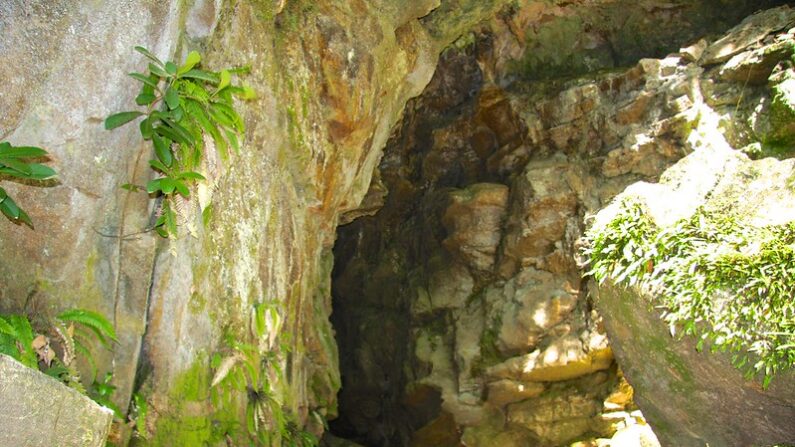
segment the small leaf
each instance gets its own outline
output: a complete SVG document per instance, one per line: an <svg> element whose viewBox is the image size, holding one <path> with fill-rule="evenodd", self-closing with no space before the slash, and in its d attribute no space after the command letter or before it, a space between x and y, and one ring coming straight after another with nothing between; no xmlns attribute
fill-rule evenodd
<svg viewBox="0 0 795 447"><path fill-rule="evenodd" d="M160 77L158 78L162 78L166 79L171 77L169 74L160 67L154 64L150 63L148 66L149 71L154 75Z"/></svg>
<svg viewBox="0 0 795 447"><path fill-rule="evenodd" d="M217 385L226 378L229 373L237 363L244 360L243 354L239 353L234 354L234 355L227 357L220 361L215 374L211 382L211 388Z"/></svg>
<svg viewBox="0 0 795 447"><path fill-rule="evenodd" d="M138 95L135 99L136 104L139 105L143 106L144 105L148 105L152 103L156 100L156 96L153 94L143 93Z"/></svg>
<svg viewBox="0 0 795 447"><path fill-rule="evenodd" d="M191 146L193 145L192 139L187 138L184 134L176 132L175 130L170 127L165 125L160 125L162 126L155 127L155 132L160 135L169 139L175 142Z"/></svg>
<svg viewBox="0 0 795 447"><path fill-rule="evenodd" d="M20 208L19 211L19 215L18 220L26 224L29 228L34 229L34 227L32 221L29 216L24 210Z"/></svg>
<svg viewBox="0 0 795 447"><path fill-rule="evenodd" d="M25 158L46 156L47 152L41 148L28 146L22 147L12 147L10 144L6 143L2 146L0 146L0 157L5 158Z"/></svg>
<svg viewBox="0 0 795 447"><path fill-rule="evenodd" d="M763 389L767 390L772 380L773 376L769 374L766 374L763 380L762 387Z"/></svg>
<svg viewBox="0 0 795 447"><path fill-rule="evenodd" d="M180 104L180 100L179 93L176 88L170 87L167 91L165 95L165 101L170 110L176 109Z"/></svg>
<svg viewBox="0 0 795 447"><path fill-rule="evenodd" d="M169 234L176 235L177 233L177 229L176 216L167 201L164 211L165 220L165 224L168 230Z"/></svg>
<svg viewBox="0 0 795 447"><path fill-rule="evenodd" d="M147 193L151 194L161 190L161 184L162 178L158 178L160 179L149 180L151 181L147 182L146 189ZM161 218L162 220L162 215Z"/></svg>
<svg viewBox="0 0 795 447"><path fill-rule="evenodd" d="M150 116L140 122L139 127L140 132L144 140L151 140L154 130L152 126L152 120Z"/></svg>
<svg viewBox="0 0 795 447"><path fill-rule="evenodd" d="M249 86L244 86L240 87L232 87L232 93L236 96L244 100L249 100L256 99L257 96L255 90Z"/></svg>
<svg viewBox="0 0 795 447"><path fill-rule="evenodd" d="M20 214L20 210L14 201L10 197L6 197L0 204L0 211L9 218L15 221L19 218Z"/></svg>
<svg viewBox="0 0 795 447"><path fill-rule="evenodd" d="M39 180L46 180L54 177L58 174L51 168L45 165L36 163L33 163L29 165L31 172L28 178Z"/></svg>
<svg viewBox="0 0 795 447"><path fill-rule="evenodd" d="M169 170L160 160L155 159L153 160L149 160L149 163L152 168L166 174L170 171Z"/></svg>
<svg viewBox="0 0 795 447"><path fill-rule="evenodd" d="M141 73L134 72L132 73L128 73L128 76L132 77L146 85L150 86L153 89L158 89L158 82L152 79L151 77Z"/></svg>
<svg viewBox="0 0 795 447"><path fill-rule="evenodd" d="M168 74L168 75L172 76L176 75L177 71L177 67L173 62L169 61L165 63L165 70Z"/></svg>
<svg viewBox="0 0 795 447"><path fill-rule="evenodd" d="M167 177L163 177L165 178L160 179L160 190L165 194L169 194L173 193L176 187L176 184L173 178Z"/></svg>
<svg viewBox="0 0 795 447"><path fill-rule="evenodd" d="M161 162L167 167L171 167L173 159L172 153L170 147L171 140L162 138L158 135L153 135L153 139L154 147L156 155Z"/></svg>
<svg viewBox="0 0 795 447"><path fill-rule="evenodd" d="M197 64L201 61L201 57L199 53L195 51L191 51L187 56L184 65L180 67L177 73L179 76L189 71Z"/></svg>
<svg viewBox="0 0 795 447"><path fill-rule="evenodd" d="M130 111L126 112L122 112L109 116L105 121L104 126L106 130L114 129L131 121L138 117L144 115L144 113L137 111Z"/></svg>
<svg viewBox="0 0 795 447"><path fill-rule="evenodd" d="M209 82L215 84L219 82L219 77L214 73L209 72L202 70L196 69L192 69L182 75L182 78L190 78L197 79Z"/></svg>
<svg viewBox="0 0 795 447"><path fill-rule="evenodd" d="M205 177L197 172L192 171L188 171L186 172L180 173L177 177L178 179L199 180L205 180Z"/></svg>
<svg viewBox="0 0 795 447"><path fill-rule="evenodd" d="M121 185L121 188L132 192L137 192L143 189L140 186L128 183L124 183L126 184Z"/></svg>
<svg viewBox="0 0 795 447"><path fill-rule="evenodd" d="M220 73L220 80L216 91L220 91L230 85L231 81L231 75L229 71L227 70L222 70Z"/></svg>
<svg viewBox="0 0 795 447"><path fill-rule="evenodd" d="M163 64L155 55L145 48L141 46L135 46L134 48L135 50L159 65L162 66Z"/></svg>
<svg viewBox="0 0 795 447"><path fill-rule="evenodd" d="M18 172L18 173L25 174L25 178L26 177L31 174L31 169L28 164L13 158L0 158L0 165L4 165Z"/></svg>
<svg viewBox="0 0 795 447"><path fill-rule="evenodd" d="M178 180L173 180L174 186L176 191L184 197L186 197L186 198L190 196L190 192L188 188L182 181Z"/></svg>

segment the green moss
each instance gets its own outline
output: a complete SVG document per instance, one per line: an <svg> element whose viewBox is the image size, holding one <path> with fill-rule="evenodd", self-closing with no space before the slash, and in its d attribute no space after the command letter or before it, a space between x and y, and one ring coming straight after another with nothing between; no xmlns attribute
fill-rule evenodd
<svg viewBox="0 0 795 447"><path fill-rule="evenodd" d="M502 325L501 316L498 316L486 330L482 333L480 341L480 355L472 364L470 373L474 376L479 376L483 374L487 368L502 362L506 358L500 352L498 348L499 334L499 329Z"/></svg>
<svg viewBox="0 0 795 447"><path fill-rule="evenodd" d="M785 151L790 153L795 151L795 79L789 78L772 87L772 95L768 118L770 126L770 133L764 137L762 143L775 152Z"/></svg>
<svg viewBox="0 0 795 447"><path fill-rule="evenodd" d="M590 272L600 283L610 278L615 284L637 285L654 291L656 303L665 307L664 320L683 334L699 336L699 350L706 343L714 350L731 352L736 367L743 368L749 378L760 372L765 376L763 386L767 386L774 375L795 365L795 303L791 298L795 292L791 279L795 274L795 223L760 228L742 222L740 218L722 210L709 212L699 208L689 219L683 219L666 229L657 228L638 203L626 202L612 221L600 228L593 228L586 234ZM682 375L683 380L693 380L678 358L670 358L668 363ZM663 349L666 343L658 340L657 348Z"/></svg>
<svg viewBox="0 0 795 447"><path fill-rule="evenodd" d="M174 380L173 385L168 393L168 403L173 406L166 411L159 408L154 432L150 439L141 444L149 446L172 446L176 445L193 446L201 446L208 445L212 440L212 426L208 411L209 387L211 379L209 365L204 356L198 356L196 361L189 369L182 373Z"/></svg>

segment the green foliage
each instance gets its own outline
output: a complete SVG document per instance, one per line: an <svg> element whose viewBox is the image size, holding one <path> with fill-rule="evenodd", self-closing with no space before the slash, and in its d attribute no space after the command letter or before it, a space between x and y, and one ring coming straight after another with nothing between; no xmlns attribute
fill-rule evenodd
<svg viewBox="0 0 795 447"><path fill-rule="evenodd" d="M764 374L763 387L767 387L775 373L795 367L795 281L795 223L761 228L741 223L729 213L709 213L700 208L691 218L681 220L669 228L658 229L637 204L625 202L621 213L603 228L589 231L586 236L590 270L586 275L593 275L600 283L610 278L613 282L647 287L665 310L663 316L674 334L678 327L686 334L699 337L699 350L707 343L711 350L730 352L735 366L744 370L748 379L759 373Z"/></svg>
<svg viewBox="0 0 795 447"><path fill-rule="evenodd" d="M142 117L139 123L139 129L143 139L152 143L155 157L148 163L161 177L149 181L145 187L130 184L122 185L127 190L144 190L153 196L165 196L154 228L162 237L177 236L177 220L173 202L178 195L188 199L192 184L205 178L198 172L205 152L205 137L211 138L222 159L227 161L230 148L239 151L239 139L245 130L242 120L234 108L233 98L252 99L255 95L251 88L231 85L232 74L246 73L246 68L226 69L216 72L200 69L201 57L195 50L189 53L184 63L179 66L171 61L163 62L145 48L135 47L137 51L150 60L147 73L128 74L142 84L140 92L135 101L145 111L125 111L109 116L105 121L105 129L114 129Z"/></svg>
<svg viewBox="0 0 795 447"><path fill-rule="evenodd" d="M102 381L98 381L95 379L88 391L88 395L96 402L103 406L112 410L117 418L121 419L123 416L121 410L112 401L112 396L116 389L116 387L110 383L113 377L112 373L108 372Z"/></svg>
<svg viewBox="0 0 795 447"><path fill-rule="evenodd" d="M246 400L245 427L230 428L230 431L243 432L252 445L273 447L277 446L308 447L318 445L318 441L312 434L302 430L280 400L277 392L271 384L283 382L284 376L279 362L281 354L289 349L281 344L278 349L263 351L259 346L259 342L268 340L272 329L278 329L282 321L275 303L261 303L252 307L249 336L253 339L253 343L242 343L231 336L227 337L226 343L229 351L226 356L216 353L211 360L211 365L215 372L211 385L211 398L215 408L233 406L236 398L242 395Z"/></svg>
<svg viewBox="0 0 795 447"><path fill-rule="evenodd" d="M134 422L135 432L136 436L145 440L147 436L146 420L148 413L148 405L145 398L140 393L133 393L132 410L129 418Z"/></svg>
<svg viewBox="0 0 795 447"><path fill-rule="evenodd" d="M110 322L101 314L83 309L71 309L62 313L51 322L44 332L50 332L53 336L49 337L43 333L35 332L28 317L20 315L0 315L0 352L14 358L30 368L38 369L89 396L99 403L112 409L118 414L118 410L110 401L110 395L115 388L109 383L112 376L106 376L103 382L96 382L96 366L89 348L91 339L95 339L108 348L108 340L116 340L115 330ZM78 353L91 365L93 372L89 392L81 382L79 374L73 363ZM61 353L60 357L56 356L56 351Z"/></svg>
<svg viewBox="0 0 795 447"><path fill-rule="evenodd" d="M19 361L30 368L38 368L38 362L36 354L32 346L34 335L32 327L27 317L19 315L10 315L4 316L0 315L0 353L6 354Z"/></svg>
<svg viewBox="0 0 795 447"><path fill-rule="evenodd" d="M16 147L7 142L0 142L0 175L26 180L40 181L53 178L56 174L54 170L45 165L28 160L47 156L47 151L37 147ZM0 210L8 219L17 224L23 223L33 229L33 224L27 213L21 208L16 203L3 188L0 188Z"/></svg>

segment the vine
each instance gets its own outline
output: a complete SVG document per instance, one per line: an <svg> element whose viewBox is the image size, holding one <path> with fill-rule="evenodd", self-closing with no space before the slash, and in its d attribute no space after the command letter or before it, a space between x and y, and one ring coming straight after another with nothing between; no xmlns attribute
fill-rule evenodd
<svg viewBox="0 0 795 447"><path fill-rule="evenodd" d="M585 253L590 269L585 275L592 275L600 284L610 278L614 283L647 287L652 293L656 302L665 309L663 318L670 326L672 334L680 327L685 335L699 336L698 350L702 350L706 342L712 351L731 352L733 365L744 370L748 379L759 373L764 376L763 387L767 388L775 374L795 367L795 282L795 222L775 226L757 227L744 223L731 213L719 214L699 209L690 218L680 220L669 228L657 228L638 203L624 201L622 211L603 228L593 228L587 232Z"/></svg>
<svg viewBox="0 0 795 447"><path fill-rule="evenodd" d="M158 178L150 180L145 186L125 184L124 188L133 191L143 190L154 197L164 197L153 229L163 237L177 237L177 217L175 211L175 201L179 195L186 199L190 197L191 185L206 178L198 172L204 159L205 137L211 138L223 161L228 160L229 150L239 151L239 141L245 129L242 120L234 108L234 96L246 100L254 98L255 94L250 87L232 85L232 74L247 73L247 68L226 69L216 72L200 69L201 57L196 51L190 52L181 66L171 61L163 62L144 47L135 47L136 51L150 60L147 73L134 72L128 75L142 84L140 92L134 101L145 110L119 112L107 117L104 124L106 129L111 130L140 118L139 129L143 139L152 143L155 157L149 161L150 167L159 174Z"/></svg>

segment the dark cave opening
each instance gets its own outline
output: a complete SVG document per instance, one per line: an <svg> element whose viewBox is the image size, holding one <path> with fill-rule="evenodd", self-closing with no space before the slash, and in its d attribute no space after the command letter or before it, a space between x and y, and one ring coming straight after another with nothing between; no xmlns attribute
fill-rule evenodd
<svg viewBox="0 0 795 447"><path fill-rule="evenodd" d="M423 276L429 262L449 262L437 259L446 235L441 220L448 190L481 181L486 177L483 161L472 148L463 154L453 145L443 151L434 151L434 131L463 116L473 116L475 99L483 84L482 75L471 52L446 52L433 80L423 96L409 104L406 118L389 142L380 166L378 181L390 192L376 215L363 217L339 228L335 250L335 267L332 274L333 322L339 344L354 349L340 349L342 389L339 395L340 417L330 423L332 434L370 446L408 446L412 433L438 417L441 410L441 394L435 387L416 385L409 397L403 391L427 366L413 364L412 330L419 324L446 325L444 313L422 315L422 321L413 321L412 310L416 285L428 281ZM496 138L489 136L484 144L496 145Z"/></svg>

